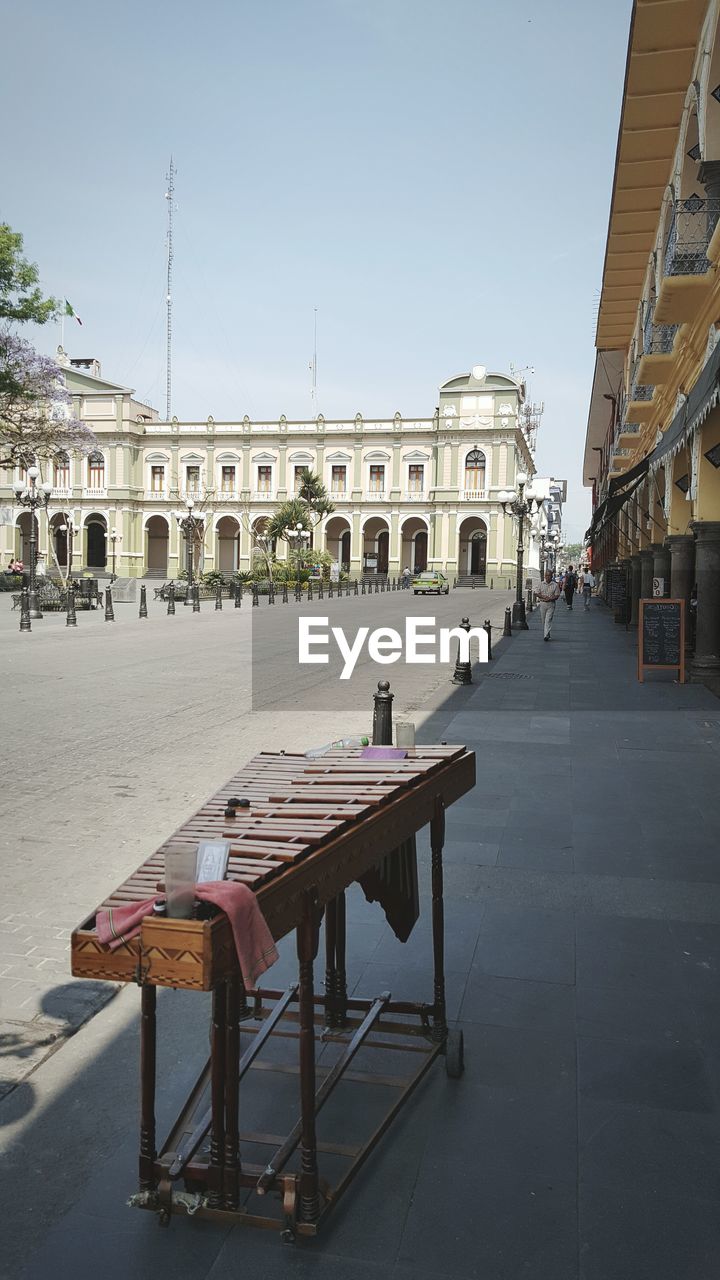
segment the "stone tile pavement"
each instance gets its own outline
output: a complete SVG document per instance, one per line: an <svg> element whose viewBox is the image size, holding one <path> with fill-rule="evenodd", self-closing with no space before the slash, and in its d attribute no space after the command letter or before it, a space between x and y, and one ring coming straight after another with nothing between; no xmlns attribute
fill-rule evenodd
<svg viewBox="0 0 720 1280"><path fill-rule="evenodd" d="M422 740L467 741L478 753L478 785L448 815L446 867L449 1003L466 1036L466 1073L459 1082L432 1071L316 1241L285 1249L274 1235L184 1220L162 1232L153 1217L124 1208L135 1182L137 994L127 990L34 1074L35 1099L17 1089L0 1104L0 1120L9 1136L3 1204L12 1226L3 1274L26 1278L167 1275L215 1280L242 1271L273 1277L386 1277L402 1280L713 1280L720 1270L720 1023L720 787L720 705L702 687L635 682L633 641L598 604L589 614L559 611L551 645L542 644L534 615L529 632L516 635L473 688L456 690L424 723ZM417 993L429 979L429 922L426 910L406 947L393 940L375 909L350 895L352 963L358 989ZM165 992L161 995L163 1128L187 1089L206 1046L206 1026L194 994ZM373 1110L371 1097L337 1109L338 1132ZM284 947L278 978L291 976L293 955ZM425 885L429 849L420 841L420 861Z"/></svg>

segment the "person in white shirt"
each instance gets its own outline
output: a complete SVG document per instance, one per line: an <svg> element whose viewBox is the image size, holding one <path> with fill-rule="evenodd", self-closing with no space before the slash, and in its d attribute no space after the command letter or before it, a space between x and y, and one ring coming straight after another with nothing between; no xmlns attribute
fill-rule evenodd
<svg viewBox="0 0 720 1280"><path fill-rule="evenodd" d="M584 571L581 581L580 589L582 593L584 604L584 610L589 611L592 592L596 584L594 576L589 568Z"/></svg>
<svg viewBox="0 0 720 1280"><path fill-rule="evenodd" d="M549 641L551 629L556 603L561 594L561 586L553 580L553 574L547 570L543 581L539 586L536 592L536 596L540 602L540 610L543 627L543 641Z"/></svg>

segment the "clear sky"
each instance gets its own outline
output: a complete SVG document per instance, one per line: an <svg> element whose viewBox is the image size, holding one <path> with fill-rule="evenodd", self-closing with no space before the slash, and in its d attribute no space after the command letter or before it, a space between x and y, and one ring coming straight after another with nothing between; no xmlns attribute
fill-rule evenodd
<svg viewBox="0 0 720 1280"><path fill-rule="evenodd" d="M39 263L46 290L69 299L84 323L66 322L65 345L71 355L99 357L104 372L165 412L166 175L171 151L176 164L173 411L181 418L309 417L314 307L318 308L318 409L327 416L431 416L439 383L479 362L498 372L534 365L529 392L546 405L536 461L540 472L570 481L565 534L578 540L589 522L589 497L580 479L593 361L593 345L632 0L312 0L123 0L27 0L4 13L6 48L0 97L4 129L0 217L24 234L27 254ZM55 326L32 334L42 350L54 351L60 332Z"/></svg>

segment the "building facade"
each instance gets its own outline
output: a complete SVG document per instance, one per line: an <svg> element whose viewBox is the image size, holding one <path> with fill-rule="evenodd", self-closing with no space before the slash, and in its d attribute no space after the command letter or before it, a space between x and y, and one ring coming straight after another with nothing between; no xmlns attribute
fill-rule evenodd
<svg viewBox="0 0 720 1280"><path fill-rule="evenodd" d="M513 575L517 548L516 529L498 502L498 493L513 486L517 472L534 473L534 463L519 418L525 387L510 377L478 367L441 385L438 406L428 418L365 419L359 413L351 420L277 421L195 422L161 421L157 411L135 400L131 389L104 379L97 361L71 360L59 353L75 415L90 424L99 444L88 456L62 454L39 463L54 486L47 517L39 531L39 544L51 563L67 564L68 515L74 524L73 568L129 576L177 577L185 564L184 548L175 512L192 496L205 522L199 569L228 573L250 569L257 540L276 506L295 493L301 472L307 468L321 476L335 509L313 532L314 547L328 551L349 573L389 573L437 567L453 578L500 579ZM29 514L13 506L13 475L8 472L0 489L0 506L12 508L12 525L0 530L3 564L12 555L28 558ZM288 554L282 542L276 549L279 559Z"/></svg>
<svg viewBox="0 0 720 1280"><path fill-rule="evenodd" d="M663 5L636 0L633 12L596 342L597 355L586 440L584 479L593 489L593 520L589 533L595 566L602 572L610 563L626 566L634 624L637 620L639 598L652 594L652 578L661 578L667 594L683 598L698 616L693 669L696 675L720 673L720 191L720 3L716 0L679 0Z"/></svg>

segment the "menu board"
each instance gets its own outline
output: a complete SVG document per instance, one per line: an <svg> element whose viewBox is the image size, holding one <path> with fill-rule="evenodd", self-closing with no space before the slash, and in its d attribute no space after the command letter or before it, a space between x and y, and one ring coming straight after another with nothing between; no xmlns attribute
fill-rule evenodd
<svg viewBox="0 0 720 1280"><path fill-rule="evenodd" d="M620 609L624 607L628 595L627 572L624 567L612 566L607 570L608 582L608 605L614 609Z"/></svg>
<svg viewBox="0 0 720 1280"><path fill-rule="evenodd" d="M639 600L639 617L638 678L642 683L645 669L678 669L680 682L684 683L685 618L684 614L685 602L680 599L656 598Z"/></svg>

